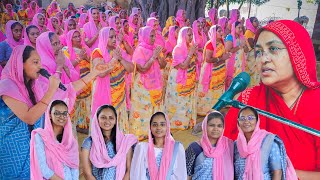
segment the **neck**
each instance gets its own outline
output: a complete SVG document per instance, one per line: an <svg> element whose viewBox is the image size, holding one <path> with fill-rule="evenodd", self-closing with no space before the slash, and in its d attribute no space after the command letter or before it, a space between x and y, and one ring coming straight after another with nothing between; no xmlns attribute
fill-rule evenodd
<svg viewBox="0 0 320 180"><path fill-rule="evenodd" d="M82 44L77 44L79 43L75 44L72 46L80 49L82 48L81 45Z"/></svg>
<svg viewBox="0 0 320 180"><path fill-rule="evenodd" d="M218 140L217 138L212 138L208 137L209 140L212 145L216 145L216 144Z"/></svg>
<svg viewBox="0 0 320 180"><path fill-rule="evenodd" d="M53 125L54 136L56 137L60 134L62 134L63 128L62 126L58 126L54 124Z"/></svg>
<svg viewBox="0 0 320 180"><path fill-rule="evenodd" d="M160 137L160 138L155 137L154 139L155 143L155 146L159 148L163 148L164 146L164 137Z"/></svg>
<svg viewBox="0 0 320 180"><path fill-rule="evenodd" d="M98 26L99 24L99 20L94 20L95 25Z"/></svg>
<svg viewBox="0 0 320 180"><path fill-rule="evenodd" d="M34 47L36 47L36 43L31 42L31 45Z"/></svg>
<svg viewBox="0 0 320 180"><path fill-rule="evenodd" d="M303 90L304 86L295 78L295 81L288 83L280 85L273 87L272 88L280 95L287 105L289 107L292 105L301 94Z"/></svg>
<svg viewBox="0 0 320 180"><path fill-rule="evenodd" d="M249 133L244 133L244 135L246 139L247 143L249 142L252 136L253 132L247 132Z"/></svg>
<svg viewBox="0 0 320 180"><path fill-rule="evenodd" d="M110 131L105 131L104 129L103 133L105 140L110 140L111 133L111 129Z"/></svg>

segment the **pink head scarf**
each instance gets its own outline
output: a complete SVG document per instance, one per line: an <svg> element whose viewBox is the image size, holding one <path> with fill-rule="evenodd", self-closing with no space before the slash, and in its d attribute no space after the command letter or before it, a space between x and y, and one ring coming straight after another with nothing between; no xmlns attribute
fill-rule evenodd
<svg viewBox="0 0 320 180"><path fill-rule="evenodd" d="M167 52L167 53L171 53L176 45L177 44L177 40L175 36L176 27L178 26L170 26L169 29L168 40L166 42L166 46L165 44Z"/></svg>
<svg viewBox="0 0 320 180"><path fill-rule="evenodd" d="M14 18L14 12L12 8L13 8L11 4L6 4L6 8L7 12L11 18ZM11 9L9 13L8 8L10 8L11 6Z"/></svg>
<svg viewBox="0 0 320 180"><path fill-rule="evenodd" d="M237 9L233 9L232 8L231 13L229 21L230 26L231 25L238 20L237 15L237 14L239 10Z"/></svg>
<svg viewBox="0 0 320 180"><path fill-rule="evenodd" d="M58 6L57 2L53 1L50 5L50 7L47 11L47 12L51 17L52 13L54 13L56 11L58 11ZM55 4L55 8L54 6Z"/></svg>
<svg viewBox="0 0 320 180"><path fill-rule="evenodd" d="M36 1L31 1L29 5L28 12L28 17L34 17L35 15L38 11L39 7ZM35 4L35 9L32 9L32 5Z"/></svg>
<svg viewBox="0 0 320 180"><path fill-rule="evenodd" d="M37 26L40 31L40 34L43 30L43 27L40 27L39 24L38 16L40 15L44 17L45 19L45 16L41 13L36 13L31 22L31 25L33 25Z"/></svg>
<svg viewBox="0 0 320 180"><path fill-rule="evenodd" d="M103 19L103 17L102 17L104 12L100 12L100 22L103 27L107 27L107 21L106 23Z"/></svg>
<svg viewBox="0 0 320 180"><path fill-rule="evenodd" d="M182 18L183 12L185 12L185 10L179 9L176 14L176 20L178 23L180 27L184 27L185 25L185 20L183 16Z"/></svg>
<svg viewBox="0 0 320 180"><path fill-rule="evenodd" d="M99 33L97 26L95 24L94 20L92 16L92 12L93 8L90 8L87 14L88 14L89 22L88 22L83 26L83 30L86 36L86 38L92 38L95 34ZM90 49L93 50L96 48L97 48L98 44L98 40L97 39Z"/></svg>
<svg viewBox="0 0 320 180"><path fill-rule="evenodd" d="M37 28L39 30L37 26L31 25L27 26L24 30L24 45L26 45L33 46L28 35L27 31L28 27L33 26L33 28ZM36 48L35 46L34 48Z"/></svg>
<svg viewBox="0 0 320 180"><path fill-rule="evenodd" d="M177 43L177 44L173 50L172 56L173 54L173 59L172 66L174 67L185 61L188 55L188 48L186 40L188 29L193 30L189 27L183 27L179 32ZM179 67L176 79L176 82L181 84L185 85L187 77L187 69L180 69ZM197 73L198 71L198 65L197 67Z"/></svg>
<svg viewBox="0 0 320 180"><path fill-rule="evenodd" d="M56 65L54 51L52 47L51 42L48 34L53 32L44 32L37 38L36 42L37 46L36 47L38 53L42 60L41 62L44 69L45 68L50 74L54 74L56 71ZM66 60L65 65L69 67L70 73L70 77L64 72L66 71L62 71L61 80L62 83L67 84L74 81L78 80L80 78L80 74L76 71L75 70L73 66L69 60Z"/></svg>
<svg viewBox="0 0 320 180"><path fill-rule="evenodd" d="M139 40L140 42L134 53L132 57L132 61L138 64L143 66L152 57L155 46L151 44L150 43L150 35L153 30L153 28L147 26L139 29ZM159 61L154 61L154 62L148 71L144 73L140 73L140 78L145 88L148 90L162 89L163 84L162 79L162 75L160 70L160 66L158 62Z"/></svg>
<svg viewBox="0 0 320 180"><path fill-rule="evenodd" d="M62 36L61 34L59 38L60 40L62 45L66 46L67 44L67 37L66 37L68 32L69 32L68 28L70 20L71 21L75 21L75 23L77 22L73 19L71 18L67 18L69 19L66 19L64 23L64 28Z"/></svg>
<svg viewBox="0 0 320 180"><path fill-rule="evenodd" d="M204 32L203 31L202 29L201 34L202 38L201 40L199 33L198 24L199 22L201 26L201 22L197 20L196 19L193 23L192 27L193 31L194 43L197 43L199 48L203 48L205 45L207 41L207 38Z"/></svg>
<svg viewBox="0 0 320 180"><path fill-rule="evenodd" d="M257 28L254 27L250 19L252 18L248 18L246 21L246 28L254 33L256 33L257 29Z"/></svg>
<svg viewBox="0 0 320 180"><path fill-rule="evenodd" d="M207 132L208 116L211 114L208 114L205 118L202 123L202 129L203 133L200 142L201 146L206 157L213 158L214 158L212 169L212 177L213 179L226 180L232 180L234 179L233 160L234 146L233 141L223 135L222 131L222 135L218 140L216 144L216 147L213 147L209 140ZM219 113L220 115L220 112L216 111L213 113Z"/></svg>
<svg viewBox="0 0 320 180"><path fill-rule="evenodd" d="M207 63L205 67L205 68L202 81L201 83L203 86L203 92L208 92L210 82L212 77L212 73L211 72L213 67L213 63ZM214 50L213 55L213 57L216 57L216 35L217 29L221 26L215 25L213 27L212 25L208 33L210 38L211 43Z"/></svg>
<svg viewBox="0 0 320 180"><path fill-rule="evenodd" d="M38 163L35 144L35 135L38 134L41 136L44 143L44 148L46 156L46 160L48 167L54 171L59 177L64 178L64 169L63 165L67 166L74 169L79 169L79 160L78 143L73 135L72 130L72 124L70 118L68 117L67 121L64 127L63 133L63 137L61 143L55 142L57 141L53 131L52 122L50 116L50 111L49 113L50 108L49 107L45 116L45 124L44 129L40 128L33 130L31 134L30 149L30 169L31 179L44 179L40 169L40 164Z"/></svg>
<svg viewBox="0 0 320 180"><path fill-rule="evenodd" d="M158 45L162 47L165 47L165 41L161 33L161 30L159 31L160 30L156 30L156 38L155 45ZM153 18L148 18L147 21L146 26L148 26L152 28L154 28L154 25L157 20L158 22L158 19L151 17Z"/></svg>
<svg viewBox="0 0 320 180"><path fill-rule="evenodd" d="M104 138L99 125L98 118L98 109L94 114L92 123L91 130L92 145L90 151L90 160L93 165L98 168L108 168L113 166L116 167L116 180L122 180L125 174L126 170L126 157L127 153L134 144L137 143L137 139L134 135L130 134L124 135L118 127L118 121L120 114L118 116L116 125L116 154L112 159L108 155L108 151L106 147ZM103 107L99 107L99 109L101 108Z"/></svg>
<svg viewBox="0 0 320 180"><path fill-rule="evenodd" d="M137 15L139 14L133 13L129 16L129 26L134 29L138 28L136 27L138 26L134 24L133 21L135 15L139 16Z"/></svg>
<svg viewBox="0 0 320 180"><path fill-rule="evenodd" d="M79 24L78 22L79 28L83 28L84 24L86 23L87 15L86 13L82 13L79 18Z"/></svg>
<svg viewBox="0 0 320 180"><path fill-rule="evenodd" d="M29 109L30 108L34 105L30 99L28 91L24 82L23 58L23 53L26 47L26 45L17 45L13 50L9 60L2 72L2 74L0 82L0 96L1 96L5 95L15 99L28 105ZM44 93L38 81L39 80L34 80L32 85L32 89L35 95L36 101L38 101L43 97Z"/></svg>
<svg viewBox="0 0 320 180"><path fill-rule="evenodd" d="M53 19L56 19L59 23L59 21L56 17L53 17L49 18L47 23L47 27L49 31L55 32L55 30L54 26L52 22Z"/></svg>
<svg viewBox="0 0 320 180"><path fill-rule="evenodd" d="M228 18L227 17L223 17L219 19L218 24L222 29L223 32L225 32L226 26L226 22L227 24Z"/></svg>
<svg viewBox="0 0 320 180"><path fill-rule="evenodd" d="M215 26L216 18L215 20L215 15L217 11L217 9L213 8L209 10L208 15L211 20L213 26L214 24Z"/></svg>
<svg viewBox="0 0 320 180"><path fill-rule="evenodd" d="M150 15L150 17L152 17L156 18L157 14L157 12L152 12Z"/></svg>
<svg viewBox="0 0 320 180"><path fill-rule="evenodd" d="M117 35L119 33L119 29L117 28L116 21L119 17L120 16L111 16L109 19L109 26L115 30L116 32Z"/></svg>
<svg viewBox="0 0 320 180"><path fill-rule="evenodd" d="M16 41L13 36L13 33L11 28L14 23L20 23L18 24L22 26L20 27L23 27L20 22L13 20L9 20L6 24L6 29L5 27L6 33L7 40L6 38L6 40L9 45L12 49L18 45L23 45L23 39L21 38L20 37L19 41Z"/></svg>
<svg viewBox="0 0 320 180"><path fill-rule="evenodd" d="M160 165L159 169L157 166L156 159L154 151L154 144L153 139L151 133L151 126L149 130L148 145L148 170L150 174L150 179L153 180L165 180L170 167L170 163L172 160L172 156L173 154L175 141L171 135L170 130L170 121L166 115L165 114L166 126L166 134L164 138L164 147Z"/></svg>

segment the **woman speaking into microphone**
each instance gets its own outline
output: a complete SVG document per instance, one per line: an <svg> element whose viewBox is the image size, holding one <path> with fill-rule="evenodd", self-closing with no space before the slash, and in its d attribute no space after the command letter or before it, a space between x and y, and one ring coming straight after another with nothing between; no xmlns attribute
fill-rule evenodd
<svg viewBox="0 0 320 180"><path fill-rule="evenodd" d="M49 77L48 84L38 81L39 73L42 67L40 57L35 49L30 46L20 45L15 48L7 64L3 70L0 82L0 160L0 177L6 177L6 179L30 179L30 137L31 131L35 128L40 127L44 119L44 114L49 104L55 95L55 97L64 93L61 91L57 93L60 82L60 80L53 76ZM85 85L98 75L108 70L102 65L98 66L93 69L93 71L85 77L66 86L69 88L64 94L72 101L72 97L75 97L77 91L81 90Z"/></svg>

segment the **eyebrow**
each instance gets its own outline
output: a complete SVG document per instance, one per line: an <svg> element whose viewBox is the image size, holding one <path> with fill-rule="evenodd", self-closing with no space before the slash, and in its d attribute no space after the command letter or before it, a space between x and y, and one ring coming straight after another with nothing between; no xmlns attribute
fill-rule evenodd
<svg viewBox="0 0 320 180"><path fill-rule="evenodd" d="M272 40L270 41L266 43L264 43L268 46L272 45L273 44L285 45L280 41L276 40ZM259 44L256 44L255 46L256 48L260 48L263 47Z"/></svg>

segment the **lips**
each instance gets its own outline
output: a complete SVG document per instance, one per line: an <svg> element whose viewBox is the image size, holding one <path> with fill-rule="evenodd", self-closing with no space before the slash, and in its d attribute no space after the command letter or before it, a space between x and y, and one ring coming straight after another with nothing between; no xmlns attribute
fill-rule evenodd
<svg viewBox="0 0 320 180"><path fill-rule="evenodd" d="M272 68L266 67L262 67L261 72L263 76L267 76L268 75L274 71Z"/></svg>

